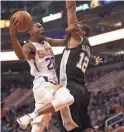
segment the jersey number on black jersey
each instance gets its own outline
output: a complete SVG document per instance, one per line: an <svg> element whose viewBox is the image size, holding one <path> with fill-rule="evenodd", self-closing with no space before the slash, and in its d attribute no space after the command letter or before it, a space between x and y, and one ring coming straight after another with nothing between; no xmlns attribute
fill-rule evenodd
<svg viewBox="0 0 124 132"><path fill-rule="evenodd" d="M84 52L82 52L81 54L80 52L80 57L79 61L76 66L77 68L81 69L84 74L86 70L89 62L89 58L86 56Z"/></svg>

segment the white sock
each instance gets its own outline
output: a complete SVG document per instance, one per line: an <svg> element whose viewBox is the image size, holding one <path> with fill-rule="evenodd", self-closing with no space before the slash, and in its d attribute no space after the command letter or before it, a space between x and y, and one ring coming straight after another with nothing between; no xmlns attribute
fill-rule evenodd
<svg viewBox="0 0 124 132"><path fill-rule="evenodd" d="M37 112L35 111L30 114L27 114L33 119L34 119L38 117L39 116Z"/></svg>

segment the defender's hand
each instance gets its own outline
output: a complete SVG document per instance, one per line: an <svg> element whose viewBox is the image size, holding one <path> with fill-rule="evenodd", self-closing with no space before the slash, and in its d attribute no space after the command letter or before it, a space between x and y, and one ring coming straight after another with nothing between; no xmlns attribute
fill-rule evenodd
<svg viewBox="0 0 124 132"><path fill-rule="evenodd" d="M96 65L104 63L103 62L102 58L99 57L99 56L96 58Z"/></svg>
<svg viewBox="0 0 124 132"><path fill-rule="evenodd" d="M83 33L82 28L81 30L82 24L81 26L82 22L80 20L80 22L76 20L77 21L75 21L70 25L67 27L66 31L67 33L71 33L75 32L80 35L84 34Z"/></svg>

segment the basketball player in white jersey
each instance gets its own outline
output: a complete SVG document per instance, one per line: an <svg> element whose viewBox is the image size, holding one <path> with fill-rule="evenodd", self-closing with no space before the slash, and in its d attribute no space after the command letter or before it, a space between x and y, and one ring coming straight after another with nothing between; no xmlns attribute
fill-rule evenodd
<svg viewBox="0 0 124 132"><path fill-rule="evenodd" d="M60 110L67 106L71 105L74 101L74 99L67 89L58 84L57 75L56 77L55 62L53 52L50 45L54 44L58 44L62 45L64 44L64 40L60 39L55 40L57 39L45 38L44 35L44 29L40 23L34 23L32 27L29 32L30 36L30 39L28 43L24 44L22 48L16 37L16 29L19 23L16 19L17 18L12 18L10 22L10 28L9 28L11 40L12 40L13 47L17 56L20 60L27 60L30 66L30 70L31 74L35 77L33 83L34 84L33 88L33 92L36 104L35 103L36 108L34 112L30 114L24 116L18 119L17 120L17 121L22 129L26 128L28 124L32 123L32 132L42 132L46 126L47 128L48 126L52 111L53 112L55 112ZM75 126L76 128L76 123L72 123L74 128ZM49 45L48 41L49 42L51 43Z"/></svg>

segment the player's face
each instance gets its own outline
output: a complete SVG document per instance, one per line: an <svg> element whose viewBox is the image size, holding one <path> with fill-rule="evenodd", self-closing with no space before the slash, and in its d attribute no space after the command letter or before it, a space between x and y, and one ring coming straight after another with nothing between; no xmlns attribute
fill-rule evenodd
<svg viewBox="0 0 124 132"><path fill-rule="evenodd" d="M33 36L37 38L44 38L44 30L43 26L39 23L35 23L33 26L32 33L33 31Z"/></svg>
<svg viewBox="0 0 124 132"><path fill-rule="evenodd" d="M82 32L82 36L86 36L86 33L83 28L83 25L81 25Z"/></svg>
<svg viewBox="0 0 124 132"><path fill-rule="evenodd" d="M84 30L82 33L82 36L86 36L87 38L86 33Z"/></svg>

